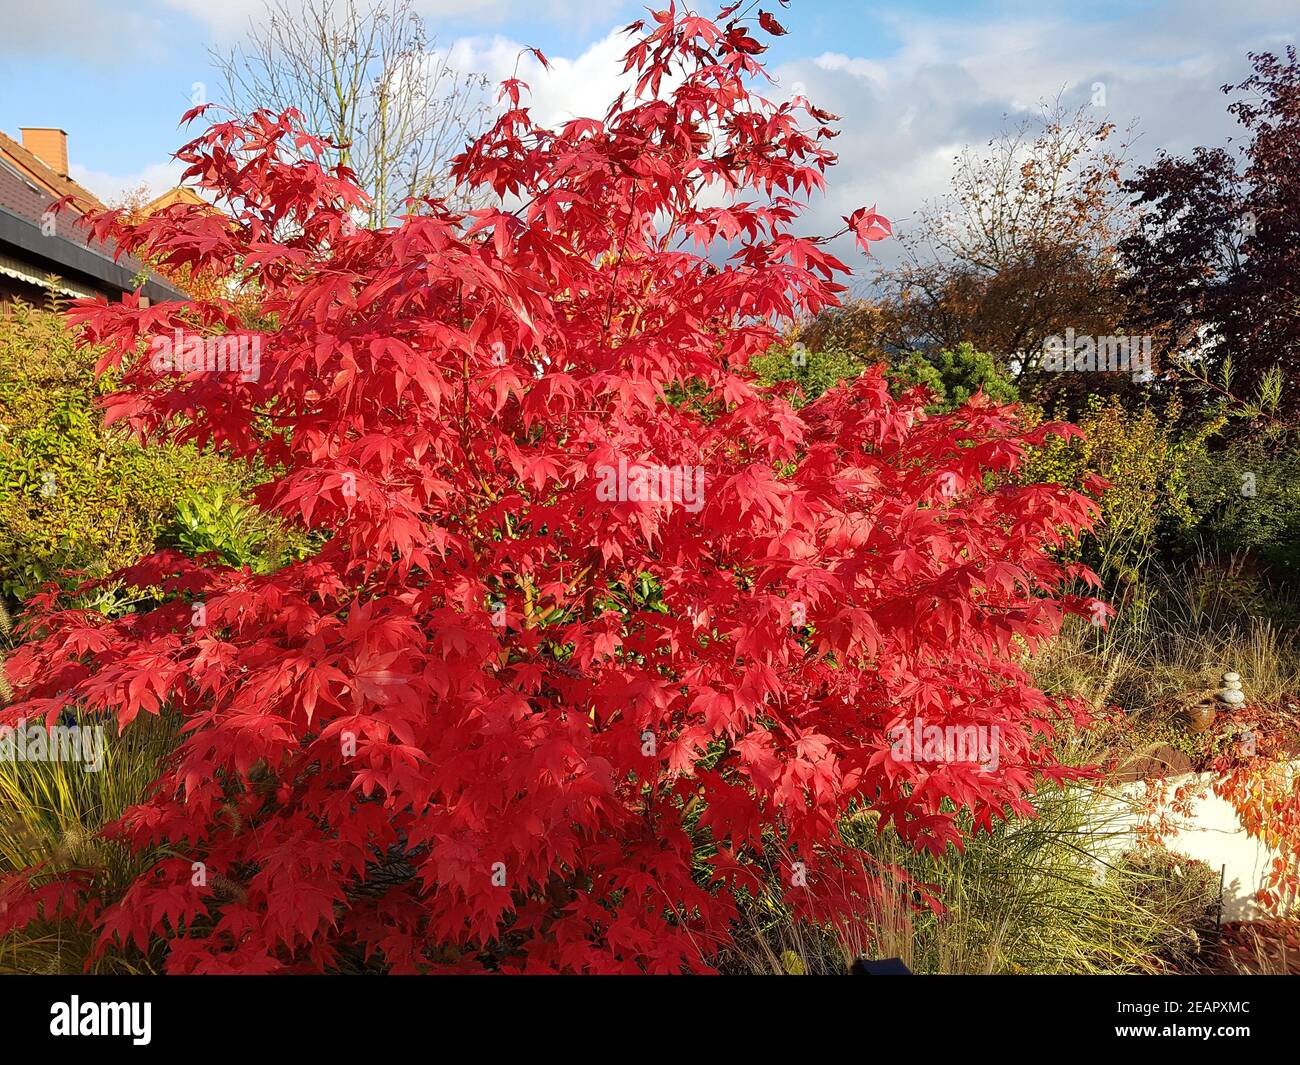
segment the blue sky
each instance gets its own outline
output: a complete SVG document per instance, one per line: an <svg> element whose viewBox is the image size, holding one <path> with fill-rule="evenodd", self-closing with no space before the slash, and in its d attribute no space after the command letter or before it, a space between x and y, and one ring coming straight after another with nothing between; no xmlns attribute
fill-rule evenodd
<svg viewBox="0 0 1300 1065"><path fill-rule="evenodd" d="M965 143L983 143L1004 120L1060 93L1070 103L1086 103L1096 83L1106 85L1106 112L1122 124L1140 123L1135 158L1220 141L1232 131L1219 86L1246 73L1246 50L1280 48L1296 40L1295 0L1164 0L1008 3L920 0L904 3L796 0L784 11L772 0L769 6L791 32L769 53L768 65L786 89L798 83L812 100L843 116L839 167L827 200L813 213L827 220L870 202L895 219L906 219L923 200L943 192L953 154ZM196 82L217 87L207 50L235 42L263 0L0 0L0 129L15 136L21 125L54 125L68 130L73 175L107 199L144 181L157 193L172 185L177 170L167 159L183 139L175 126ZM617 86L616 62L625 45L613 32L644 12L645 4L599 0L415 0L456 62L500 78L511 72L524 45L538 45L556 64L548 77L525 59L520 74L533 85L537 111L550 119L602 111Z"/></svg>

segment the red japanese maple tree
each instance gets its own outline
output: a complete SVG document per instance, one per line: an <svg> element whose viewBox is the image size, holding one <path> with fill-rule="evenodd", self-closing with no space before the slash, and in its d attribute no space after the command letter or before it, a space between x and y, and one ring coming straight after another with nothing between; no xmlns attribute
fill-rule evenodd
<svg viewBox="0 0 1300 1065"><path fill-rule="evenodd" d="M166 553L141 562L124 579L157 592L157 606L115 619L73 609L52 593L35 603L11 672L19 697L5 718L93 712L129 730L139 714L178 714L185 732L152 797L109 829L136 849L165 844L168 854L117 899L98 898L91 878L31 869L4 885L6 928L54 911L100 928L103 947L167 937L170 972L329 970L352 958L399 972L470 968L672 972L704 969L729 939L741 892L771 891L816 920L852 917L874 875L836 830L845 811L868 806L919 847L959 843L957 809L981 826L1029 806L1039 780L1068 776L1047 749L1057 708L1021 671L1019 655L1091 602L1069 596L1053 548L1094 518L1093 502L1057 486L1014 487L1010 478L1026 445L1054 428L1024 434L1014 412L977 400L953 415L927 416L922 394L894 400L877 370L796 411L782 395L760 389L746 367L790 319L834 304L846 269L819 240L792 233L806 197L822 188L834 118L800 98L778 104L757 96L759 32L782 32L769 14L753 25L731 9L714 21L668 10L635 27L626 62L636 84L604 117L540 128L508 81L500 120L456 161L456 178L500 203L463 219L428 201L394 227L372 231L351 223L361 196L348 179L279 149L319 145L294 129L294 114L218 122L180 152L190 181L217 197L225 213L177 210L132 224L108 215L97 224L127 250L257 285L266 321L257 375L201 363L162 368L147 354L159 336L249 336L233 301L78 306L72 317L123 376L107 414L144 438L208 443L271 472L258 504L319 535L319 552L266 576ZM890 732L918 723L997 729L997 763L895 758ZM888 233L886 221L867 209L845 220L863 243Z"/></svg>

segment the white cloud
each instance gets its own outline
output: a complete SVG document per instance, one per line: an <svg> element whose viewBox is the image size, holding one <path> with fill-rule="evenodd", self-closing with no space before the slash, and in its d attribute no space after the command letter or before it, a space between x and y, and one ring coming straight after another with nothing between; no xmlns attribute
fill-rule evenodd
<svg viewBox="0 0 1300 1065"><path fill-rule="evenodd" d="M222 0L218 4L207 0L164 0L167 6L190 16L200 23L220 42L225 43L242 34L249 25L250 21L260 16L265 10L265 0Z"/></svg>
<svg viewBox="0 0 1300 1065"><path fill-rule="evenodd" d="M154 163L133 174L118 175L92 170L72 162L69 167L71 177L95 194L104 203L111 205L142 186L146 186L151 196L156 197L178 185L185 166L174 159L163 162Z"/></svg>
<svg viewBox="0 0 1300 1065"><path fill-rule="evenodd" d="M1180 155L1198 144L1221 144L1235 128L1219 86L1242 79L1249 68L1244 53L1293 41L1286 5L1269 0L1238 0L1230 17L1208 0L1183 0L1104 20L1062 15L982 18L970 15L931 17L899 12L886 16L899 45L888 57L859 57L837 52L787 62L775 71L786 93L799 81L812 101L840 115L839 164L829 177L827 199L815 205L806 222L812 232L832 230L854 208L872 203L904 227L923 202L946 192L953 157L964 144L983 144L1004 124L1004 116L1022 114L1061 94L1068 107L1090 104L1095 83L1105 86L1105 106L1097 110L1098 118L1108 115L1123 128L1136 119L1139 136L1130 158L1145 162L1163 148ZM887 241L872 247L885 261L891 260L897 244Z"/></svg>
<svg viewBox="0 0 1300 1065"><path fill-rule="evenodd" d="M577 117L602 117L619 92L633 84L630 78L621 75L621 58L628 49L629 39L618 29L591 45L575 58L547 55L551 69L547 71L524 45L504 37L461 39L449 49L449 64L457 69L485 73L494 86L506 78L516 77L528 84L530 91L526 100L536 121L544 125L552 125Z"/></svg>

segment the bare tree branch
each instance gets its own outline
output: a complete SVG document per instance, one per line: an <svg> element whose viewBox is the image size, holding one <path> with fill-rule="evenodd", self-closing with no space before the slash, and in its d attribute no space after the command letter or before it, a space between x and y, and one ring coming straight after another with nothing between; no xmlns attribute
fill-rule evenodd
<svg viewBox="0 0 1300 1065"><path fill-rule="evenodd" d="M223 79L225 102L243 113L263 106L276 112L296 107L309 131L338 145L331 162L348 166L372 199L368 225L383 225L404 211L407 199L438 198L465 205L448 177L449 162L482 127L488 111L487 77L453 69L410 0L267 0L264 18L251 20L247 40L227 53L211 53Z"/></svg>

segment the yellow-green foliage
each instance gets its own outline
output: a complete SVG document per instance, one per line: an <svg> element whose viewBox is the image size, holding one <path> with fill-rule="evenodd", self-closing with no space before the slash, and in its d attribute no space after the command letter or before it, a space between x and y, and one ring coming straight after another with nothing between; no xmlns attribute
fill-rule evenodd
<svg viewBox="0 0 1300 1065"><path fill-rule="evenodd" d="M1199 519L1192 501L1193 473L1206 461L1207 441L1224 425L1224 419L1216 418L1189 430L1178 425L1180 411L1173 405L1162 413L1150 407L1129 412L1114 398L1093 397L1078 422L1086 439L1053 440L1030 455L1021 475L1030 482L1052 482L1078 487L1088 474L1098 474L1112 485L1102 496L1101 525L1082 547L1084 556L1113 590L1115 581L1132 586L1155 554L1158 534L1164 530L1190 530Z"/></svg>
<svg viewBox="0 0 1300 1065"><path fill-rule="evenodd" d="M174 512L176 501L188 491L238 483L239 475L233 465L189 447L153 446L144 449L117 430L106 430L95 401L111 388L111 380L95 381L93 352L77 348L59 315L18 304L0 320L0 593L23 598L66 569L83 569L96 576L130 563L152 548Z"/></svg>

